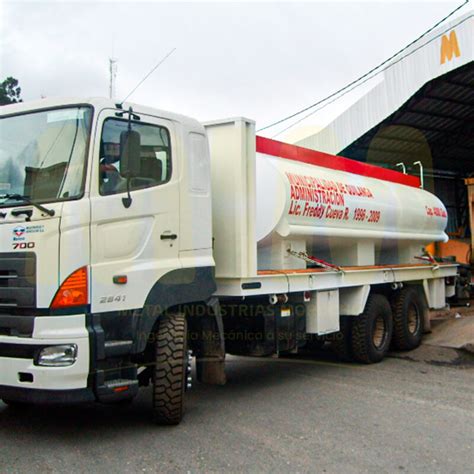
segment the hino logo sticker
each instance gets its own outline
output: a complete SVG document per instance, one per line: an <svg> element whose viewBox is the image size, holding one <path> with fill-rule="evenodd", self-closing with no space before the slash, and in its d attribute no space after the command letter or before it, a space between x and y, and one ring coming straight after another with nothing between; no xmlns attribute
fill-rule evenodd
<svg viewBox="0 0 474 474"><path fill-rule="evenodd" d="M16 237L21 237L25 234L26 230L27 229L23 226L18 226L13 229L13 232Z"/></svg>
<svg viewBox="0 0 474 474"><path fill-rule="evenodd" d="M38 225L30 226L26 227L22 225L19 225L13 229L13 241L15 242L24 241L26 238L26 234L39 233L43 233L44 231L44 226L42 225Z"/></svg>
<svg viewBox="0 0 474 474"><path fill-rule="evenodd" d="M13 230L13 242L20 242L25 241L25 235L26 229L25 227L20 225L20 226L15 227Z"/></svg>

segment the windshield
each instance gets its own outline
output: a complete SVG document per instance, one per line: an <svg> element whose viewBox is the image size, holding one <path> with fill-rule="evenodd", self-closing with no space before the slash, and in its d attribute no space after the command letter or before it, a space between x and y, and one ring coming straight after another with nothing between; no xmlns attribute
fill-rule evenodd
<svg viewBox="0 0 474 474"><path fill-rule="evenodd" d="M80 197L83 193L84 175L92 112L91 106L71 107L5 117L0 120L0 206L13 205L13 201L4 195L20 195L36 202L48 202Z"/></svg>

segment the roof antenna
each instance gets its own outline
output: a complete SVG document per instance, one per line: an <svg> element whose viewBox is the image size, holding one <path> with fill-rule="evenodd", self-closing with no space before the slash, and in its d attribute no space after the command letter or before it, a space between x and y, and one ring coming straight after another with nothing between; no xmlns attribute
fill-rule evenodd
<svg viewBox="0 0 474 474"><path fill-rule="evenodd" d="M109 98L114 99L116 94L116 88L117 66L117 59L113 57L109 57Z"/></svg>
<svg viewBox="0 0 474 474"><path fill-rule="evenodd" d="M123 104L138 88L163 62L173 53L177 49L175 48L174 48L168 52L152 69L131 91L120 103L116 104L117 107L121 109Z"/></svg>

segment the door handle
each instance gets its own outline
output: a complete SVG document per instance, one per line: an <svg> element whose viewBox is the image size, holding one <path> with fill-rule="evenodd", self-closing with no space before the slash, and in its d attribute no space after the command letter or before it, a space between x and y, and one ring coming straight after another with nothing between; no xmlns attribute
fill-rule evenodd
<svg viewBox="0 0 474 474"><path fill-rule="evenodd" d="M25 215L26 217L25 221L30 221L33 211L30 209L21 209L19 210L13 210L11 211L11 215L15 217L20 217L18 216Z"/></svg>
<svg viewBox="0 0 474 474"><path fill-rule="evenodd" d="M160 236L161 240L173 240L177 239L177 235L175 234L163 234Z"/></svg>

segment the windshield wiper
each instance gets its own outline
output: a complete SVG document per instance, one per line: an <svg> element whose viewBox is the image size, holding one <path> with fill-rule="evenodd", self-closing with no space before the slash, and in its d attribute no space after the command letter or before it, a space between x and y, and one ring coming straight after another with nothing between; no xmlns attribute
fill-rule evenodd
<svg viewBox="0 0 474 474"><path fill-rule="evenodd" d="M49 209L33 201L28 197L23 195L17 194L5 194L0 196L0 199L9 199L18 201L22 201L26 204L31 205L35 207L42 212L52 217L53 216L55 215L55 211L53 209Z"/></svg>

